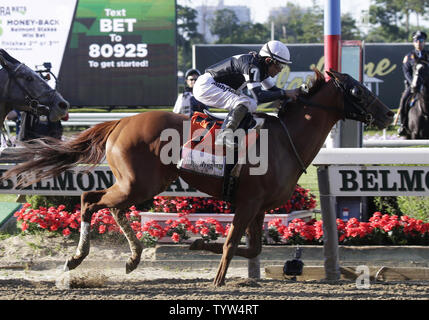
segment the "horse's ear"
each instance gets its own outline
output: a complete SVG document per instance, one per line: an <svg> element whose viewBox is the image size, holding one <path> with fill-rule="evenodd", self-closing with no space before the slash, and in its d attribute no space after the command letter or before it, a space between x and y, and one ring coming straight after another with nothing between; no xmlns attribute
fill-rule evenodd
<svg viewBox="0 0 429 320"><path fill-rule="evenodd" d="M340 73L335 70L331 68L330 67L329 72L335 76L337 78L339 78L341 75L341 73Z"/></svg>
<svg viewBox="0 0 429 320"><path fill-rule="evenodd" d="M336 77L333 73L329 71L325 71L327 75L331 78L336 78Z"/></svg>
<svg viewBox="0 0 429 320"><path fill-rule="evenodd" d="M3 56L0 55L0 64L2 67L6 67L6 63L3 57Z"/></svg>
<svg viewBox="0 0 429 320"><path fill-rule="evenodd" d="M325 75L315 67L313 67L312 70L314 71L316 79L325 79Z"/></svg>
<svg viewBox="0 0 429 320"><path fill-rule="evenodd" d="M328 70L330 71L326 71L326 72L330 77L335 79L340 80L340 81L345 79L345 75L331 68Z"/></svg>
<svg viewBox="0 0 429 320"><path fill-rule="evenodd" d="M9 64L8 66L8 60L4 57L3 53L6 52L2 49L0 49L0 65L4 67L4 68L8 68Z"/></svg>

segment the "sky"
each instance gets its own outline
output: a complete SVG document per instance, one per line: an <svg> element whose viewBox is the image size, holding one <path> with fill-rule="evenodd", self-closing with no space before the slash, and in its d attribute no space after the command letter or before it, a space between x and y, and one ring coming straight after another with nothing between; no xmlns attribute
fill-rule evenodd
<svg viewBox="0 0 429 320"><path fill-rule="evenodd" d="M251 8L251 17L253 22L265 23L267 19L270 9L277 7L285 6L287 2L294 3L302 7L311 7L314 1L310 0L245 0L247 1L239 0L223 0L224 5L245 5ZM341 14L349 13L357 20L360 18L362 10L368 10L370 4L370 0L362 0L358 1L354 0L341 0ZM210 6L218 5L219 0L177 0L177 4L185 5L191 7L196 7L204 4ZM316 0L316 2L320 7L324 8L325 0Z"/></svg>

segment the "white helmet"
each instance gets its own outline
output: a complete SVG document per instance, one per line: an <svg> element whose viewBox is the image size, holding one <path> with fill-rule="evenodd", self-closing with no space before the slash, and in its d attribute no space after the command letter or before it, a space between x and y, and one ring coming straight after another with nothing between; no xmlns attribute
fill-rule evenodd
<svg viewBox="0 0 429 320"><path fill-rule="evenodd" d="M270 57L280 63L285 64L289 64L293 62L290 59L290 54L289 50L286 45L281 42L276 40L272 40L263 45L259 53L260 56L265 57Z"/></svg>

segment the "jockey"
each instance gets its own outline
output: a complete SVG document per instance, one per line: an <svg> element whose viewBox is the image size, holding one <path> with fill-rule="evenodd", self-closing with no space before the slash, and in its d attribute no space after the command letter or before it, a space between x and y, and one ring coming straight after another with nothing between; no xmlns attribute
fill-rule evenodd
<svg viewBox="0 0 429 320"><path fill-rule="evenodd" d="M406 83L406 87L402 95L400 102L400 113L401 125L398 131L398 135L404 136L407 134L408 122L408 116L409 106L407 103L407 101L411 94L411 92L415 88L411 88L411 84L413 79L413 74L415 66L421 61L425 61L429 62L429 51L424 49L425 43L427 36L425 32L417 31L412 34L414 49L407 54L404 58L402 68Z"/></svg>
<svg viewBox="0 0 429 320"><path fill-rule="evenodd" d="M220 145L225 144L229 148L234 148L233 131L236 130L248 112L255 112L259 103L271 102L280 99L285 99L290 98L295 101L300 91L299 88L292 90L284 90L276 87L273 79L286 65L291 63L289 49L280 41L272 40L263 45L259 53L253 52L246 54L236 55L221 61L209 67L205 70L205 74L201 75L197 80L194 87L194 95L197 100L211 107L227 109L230 111L226 118L223 126L223 130L216 139L215 144ZM242 91L246 86L252 97L242 93Z"/></svg>
<svg viewBox="0 0 429 320"><path fill-rule="evenodd" d="M195 83L197 79L200 75L200 71L197 69L188 69L185 74L185 89L183 93L179 94L175 103L173 110L173 112L187 115L191 117L195 111L203 112L204 109L208 109L206 106L197 101L193 95L193 88Z"/></svg>

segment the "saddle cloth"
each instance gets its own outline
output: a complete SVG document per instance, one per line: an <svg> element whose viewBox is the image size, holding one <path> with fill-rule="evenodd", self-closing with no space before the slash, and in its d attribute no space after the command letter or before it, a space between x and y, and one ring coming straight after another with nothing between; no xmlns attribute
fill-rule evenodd
<svg viewBox="0 0 429 320"><path fill-rule="evenodd" d="M246 132L245 138L239 141L239 145L238 152L234 152L233 156L222 146L216 146L215 143L216 136L220 131L224 120L215 117L209 113L205 113L195 112L191 119L190 134L190 139L181 147L181 158L177 166L180 169L195 172L200 174L222 178L225 176L227 165L236 164L240 158L246 157L246 150L250 147L254 145L258 137L258 131L262 126L265 119L257 117L253 118L250 113L249 116L251 121L243 121ZM249 122L251 123L249 128Z"/></svg>

